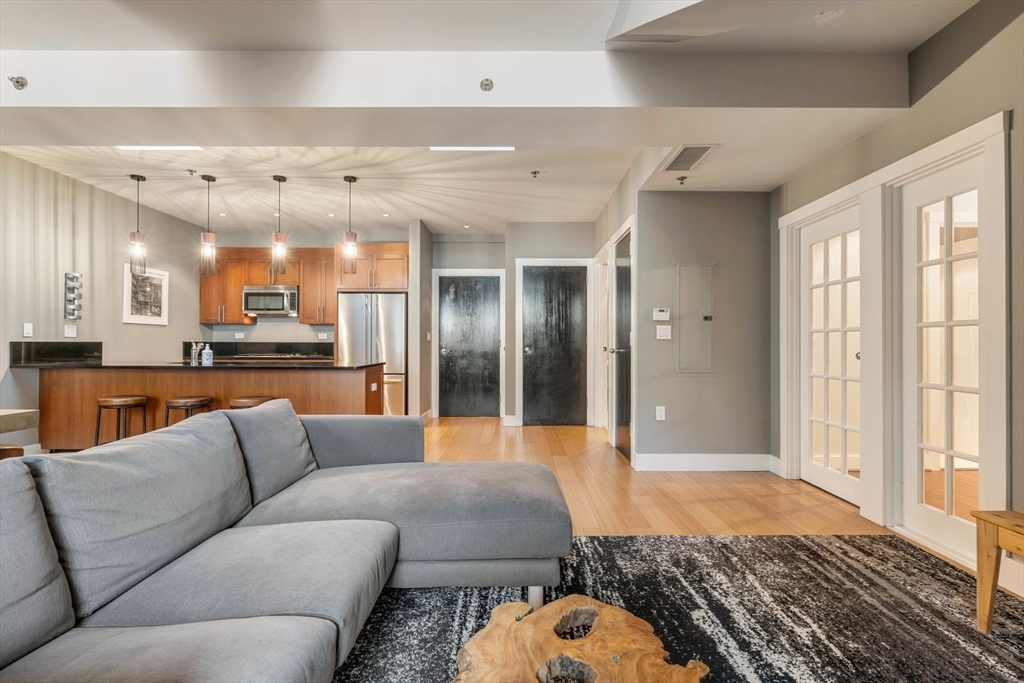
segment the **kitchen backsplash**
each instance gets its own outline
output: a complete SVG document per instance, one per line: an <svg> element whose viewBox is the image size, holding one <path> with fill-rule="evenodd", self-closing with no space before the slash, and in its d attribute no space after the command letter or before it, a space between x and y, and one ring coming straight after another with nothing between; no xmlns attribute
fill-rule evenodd
<svg viewBox="0 0 1024 683"><path fill-rule="evenodd" d="M215 359L219 358L250 355L295 355L313 358L333 358L334 342L326 343L303 342L209 342L212 346ZM192 341L184 341L182 348L182 358L186 360L190 359Z"/></svg>

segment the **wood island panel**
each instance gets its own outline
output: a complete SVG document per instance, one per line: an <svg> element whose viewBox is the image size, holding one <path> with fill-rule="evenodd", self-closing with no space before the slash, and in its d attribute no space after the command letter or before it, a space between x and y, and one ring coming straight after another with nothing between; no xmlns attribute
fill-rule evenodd
<svg viewBox="0 0 1024 683"><path fill-rule="evenodd" d="M356 370L330 368L319 369L295 368L268 369L226 368L117 368L43 368L39 370L39 445L45 449L76 450L93 447L97 401L98 397L130 394L147 396L147 426L150 431L163 427L165 398L180 396L211 396L213 411L228 408L230 398L236 396L263 395L290 399L298 414L382 414L382 367L375 366ZM101 443L113 440L115 433L116 412L105 411L100 436ZM130 433L136 435L142 432L141 410L130 411ZM171 411L171 424L184 418L182 411Z"/></svg>

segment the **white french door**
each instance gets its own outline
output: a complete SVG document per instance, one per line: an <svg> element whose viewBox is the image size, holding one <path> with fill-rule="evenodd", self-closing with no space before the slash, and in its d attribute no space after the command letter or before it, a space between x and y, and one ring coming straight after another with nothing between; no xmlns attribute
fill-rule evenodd
<svg viewBox="0 0 1024 683"><path fill-rule="evenodd" d="M801 378L801 479L859 506L861 466L861 308L860 304L861 258L858 206L854 206L801 229Z"/></svg>
<svg viewBox="0 0 1024 683"><path fill-rule="evenodd" d="M968 557L974 557L976 529L969 511L979 509L1002 509L1005 504L1005 443L998 434L1006 429L1006 415L996 407L1004 404L995 392L1005 391L1005 378L993 377L994 367L1006 355L1005 336L998 318L1006 312L987 308L985 299L1003 300L997 289L1006 287L998 260L1005 260L1005 241L981 220L984 157L977 156L901 188L903 306L902 339L903 369L903 527Z"/></svg>

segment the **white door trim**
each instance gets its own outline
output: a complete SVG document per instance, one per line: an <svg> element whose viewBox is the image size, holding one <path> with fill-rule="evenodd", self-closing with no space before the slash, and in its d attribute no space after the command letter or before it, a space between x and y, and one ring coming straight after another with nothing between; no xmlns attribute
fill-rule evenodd
<svg viewBox="0 0 1024 683"><path fill-rule="evenodd" d="M432 328L431 338L433 342L431 355L432 397L431 414L433 418L438 418L439 400L439 278L443 276L462 276L469 277L476 276L499 277L500 371L500 392L499 415L504 418L505 412L506 339L505 334L505 269L481 269L435 268L432 272Z"/></svg>
<svg viewBox="0 0 1024 683"><path fill-rule="evenodd" d="M862 329L862 397L872 390L881 394L879 401L862 400L862 480L861 515L891 528L902 524L901 476L902 464L901 265L901 215L894 197L900 186L950 167L972 157L983 154L985 169L979 208L981 219L1009 240L1006 163L1009 112L1001 112L779 218L780 242L780 473L789 478L799 478L801 381L799 357L800 229L856 204L860 206L862 253L862 312L876 306L882 313L880 324ZM983 301L993 320L990 334L1006 340L1005 349L985 371L991 386L1004 386L1004 391L994 390L992 412L998 424L989 443L990 451L1006 453L1005 468L985 474L988 487L1005 492L1003 502L988 501L989 505L1006 508L1009 504L1009 417L1008 268L1009 248L1003 243L1004 258L998 260L993 277L1001 277L1005 285Z"/></svg>
<svg viewBox="0 0 1024 683"><path fill-rule="evenodd" d="M587 406L588 424L593 424L593 361L594 339L591 330L594 302L592 268L595 259L589 258L517 258L515 262L516 272L515 334L515 361L516 413L505 420L506 426L523 424L523 377L521 360L523 355L523 321L522 317L523 297L523 266L587 266L587 316L588 320L587 359Z"/></svg>

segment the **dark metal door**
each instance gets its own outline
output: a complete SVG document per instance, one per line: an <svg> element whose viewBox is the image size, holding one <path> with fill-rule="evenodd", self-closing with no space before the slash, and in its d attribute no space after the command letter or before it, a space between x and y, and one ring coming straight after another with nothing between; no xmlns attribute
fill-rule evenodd
<svg viewBox="0 0 1024 683"><path fill-rule="evenodd" d="M523 266L523 366L523 424L528 425L586 425L587 410L587 268L583 266Z"/></svg>
<svg viewBox="0 0 1024 683"><path fill-rule="evenodd" d="M500 403L500 279L496 276L440 276L439 281L438 345L439 355L439 416L498 416Z"/></svg>
<svg viewBox="0 0 1024 683"><path fill-rule="evenodd" d="M614 334L615 346L612 350L614 354L614 397L615 407L614 414L615 446L625 457L630 458L631 446L630 430L631 412L631 286L630 235L628 234L615 245L614 263L615 267Z"/></svg>

